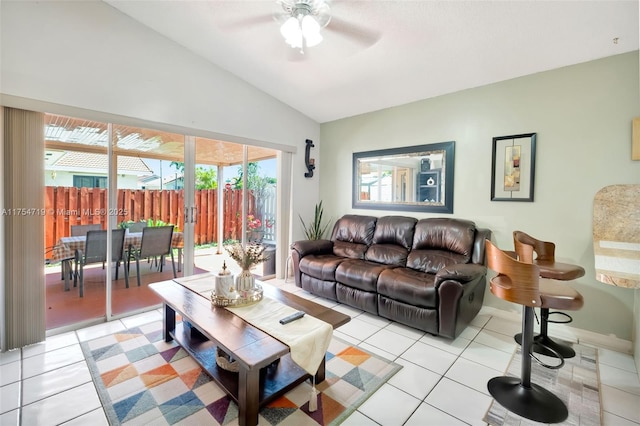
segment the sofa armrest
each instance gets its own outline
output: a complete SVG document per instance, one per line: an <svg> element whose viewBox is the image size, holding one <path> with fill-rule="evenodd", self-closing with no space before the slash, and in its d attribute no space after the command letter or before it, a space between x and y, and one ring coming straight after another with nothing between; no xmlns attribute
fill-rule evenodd
<svg viewBox="0 0 640 426"><path fill-rule="evenodd" d="M296 251L299 255L300 258L310 254L329 254L333 253L333 242L329 240L301 240L295 242L291 245L291 249Z"/></svg>
<svg viewBox="0 0 640 426"><path fill-rule="evenodd" d="M439 335L453 339L469 324L482 307L486 284L486 276L487 268L482 265L472 264L459 264L444 268L437 273L435 283L439 298Z"/></svg>
<svg viewBox="0 0 640 426"><path fill-rule="evenodd" d="M485 265L485 240L491 240L492 232L490 229L482 228L477 228L475 237L474 242L474 247L473 254L471 260L472 263L476 264Z"/></svg>
<svg viewBox="0 0 640 426"><path fill-rule="evenodd" d="M447 280L457 281L463 284L472 281L476 280L480 277L486 275L487 269L485 266L476 264L456 264L442 269L436 274L435 285L437 287L443 282Z"/></svg>
<svg viewBox="0 0 640 426"><path fill-rule="evenodd" d="M333 254L333 241L327 240L301 240L293 243L290 248L291 250L292 268L296 286L302 287L301 274L299 266L302 258L308 255Z"/></svg>

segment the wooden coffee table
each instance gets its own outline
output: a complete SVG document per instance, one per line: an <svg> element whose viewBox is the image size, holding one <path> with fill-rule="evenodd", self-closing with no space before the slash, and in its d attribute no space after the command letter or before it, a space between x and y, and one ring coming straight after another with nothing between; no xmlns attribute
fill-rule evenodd
<svg viewBox="0 0 640 426"><path fill-rule="evenodd" d="M151 284L148 286L163 299L164 305L163 331L166 342L175 339L239 406L239 425L257 425L259 409L304 381L311 376L291 360L288 346L246 322L225 308L212 306L209 298L199 294L180 284L178 279ZM264 295L331 324L334 329L349 322L349 316L264 283ZM239 370L236 374L218 367L215 360L217 347L233 357L239 363ZM325 379L325 363L324 358L315 378L317 384ZM183 322L177 323L176 314L181 315ZM189 322L197 331L193 331L185 322ZM213 276L211 282L213 288Z"/></svg>

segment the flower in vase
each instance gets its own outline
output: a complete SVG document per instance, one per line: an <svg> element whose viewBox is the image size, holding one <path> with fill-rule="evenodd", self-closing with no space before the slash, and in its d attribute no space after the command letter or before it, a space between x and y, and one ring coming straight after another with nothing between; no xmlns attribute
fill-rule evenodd
<svg viewBox="0 0 640 426"><path fill-rule="evenodd" d="M268 259L264 254L266 248L260 244L249 244L245 247L238 243L231 246L226 246L225 249L231 258L236 261L243 270L249 270L254 266Z"/></svg>

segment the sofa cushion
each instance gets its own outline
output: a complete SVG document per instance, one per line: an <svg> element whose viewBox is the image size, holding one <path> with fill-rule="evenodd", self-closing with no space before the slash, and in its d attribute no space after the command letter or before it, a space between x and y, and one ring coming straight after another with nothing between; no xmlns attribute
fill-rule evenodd
<svg viewBox="0 0 640 426"><path fill-rule="evenodd" d="M377 283L380 273L386 269L393 268L394 266L359 260L349 259L340 263L336 269L335 278L336 281L351 287L370 292L375 292L377 287Z"/></svg>
<svg viewBox="0 0 640 426"><path fill-rule="evenodd" d="M334 255L345 258L356 259L364 259L366 250L368 249L368 245L355 243L339 241L335 241L333 247L333 251Z"/></svg>
<svg viewBox="0 0 640 426"><path fill-rule="evenodd" d="M438 250L412 250L409 254L407 258L406 266L421 272L435 274L441 269L456 264L464 264L469 262L469 257L448 251Z"/></svg>
<svg viewBox="0 0 640 426"><path fill-rule="evenodd" d="M382 264L397 266L406 266L408 250L403 247L391 244L374 244L366 251L365 256L366 260Z"/></svg>
<svg viewBox="0 0 640 426"><path fill-rule="evenodd" d="M416 224L412 248L412 250L439 250L451 252L463 256L465 260L461 263L468 263L472 256L476 230L474 222L459 219L439 218L420 219Z"/></svg>
<svg viewBox="0 0 640 426"><path fill-rule="evenodd" d="M331 254L324 254L322 255L310 255L303 257L300 261L299 268L301 272L310 276L323 281L335 281L335 272L338 265L345 260L345 258L336 256Z"/></svg>
<svg viewBox="0 0 640 426"><path fill-rule="evenodd" d="M364 259L364 254L368 247L371 243L376 225L377 218L372 216L350 215L345 215L337 220L332 232L331 241L334 241L334 255L355 259Z"/></svg>
<svg viewBox="0 0 640 426"><path fill-rule="evenodd" d="M437 290L435 287L435 275L408 268L394 268L396 269L382 271L378 279L377 291L380 295L412 305L423 308L437 308Z"/></svg>
<svg viewBox="0 0 640 426"><path fill-rule="evenodd" d="M395 216L386 216L378 219L375 227L375 231L373 237L372 244L394 244L406 248L407 250L411 248L413 240L415 226L417 219L411 217Z"/></svg>
<svg viewBox="0 0 640 426"><path fill-rule="evenodd" d="M384 264L400 266L405 266L408 253L413 241L414 229L417 219L409 217L397 216L386 216L378 219L376 225L373 237L372 244L365 253L365 259L371 261Z"/></svg>

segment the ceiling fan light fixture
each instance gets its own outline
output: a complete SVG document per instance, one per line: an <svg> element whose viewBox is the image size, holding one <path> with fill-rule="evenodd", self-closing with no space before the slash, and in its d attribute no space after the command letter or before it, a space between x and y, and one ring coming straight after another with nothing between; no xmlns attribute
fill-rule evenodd
<svg viewBox="0 0 640 426"><path fill-rule="evenodd" d="M305 43L307 47L312 47L318 45L323 39L322 34L318 33L305 38Z"/></svg>
<svg viewBox="0 0 640 426"><path fill-rule="evenodd" d="M322 28L326 26L330 19L329 6L322 0L295 0L292 4L285 0L281 4L286 14L278 18L276 14L276 18L281 24L280 31L287 44L294 48L312 47L317 45L322 42L323 38L320 32Z"/></svg>
<svg viewBox="0 0 640 426"><path fill-rule="evenodd" d="M318 33L320 32L320 26L313 16L309 15L305 15L301 21L301 25L302 31L305 36Z"/></svg>
<svg viewBox="0 0 640 426"><path fill-rule="evenodd" d="M312 47L320 43L324 39L320 33L320 26L314 17L307 15L302 18L301 25L302 34L305 40L308 47Z"/></svg>
<svg viewBox="0 0 640 426"><path fill-rule="evenodd" d="M299 20L294 17L290 17L281 25L280 31L286 42L288 44L292 47L302 47L302 39L303 35Z"/></svg>
<svg viewBox="0 0 640 426"><path fill-rule="evenodd" d="M294 37L286 38L285 41L290 47L295 48L302 48L303 46L303 39L301 35L298 37Z"/></svg>
<svg viewBox="0 0 640 426"><path fill-rule="evenodd" d="M305 46L312 47L317 45L324 39L320 33L320 26L314 18L310 15L304 15L301 19L293 17L288 18L279 29L287 44L294 48L299 48L303 47L303 38Z"/></svg>

